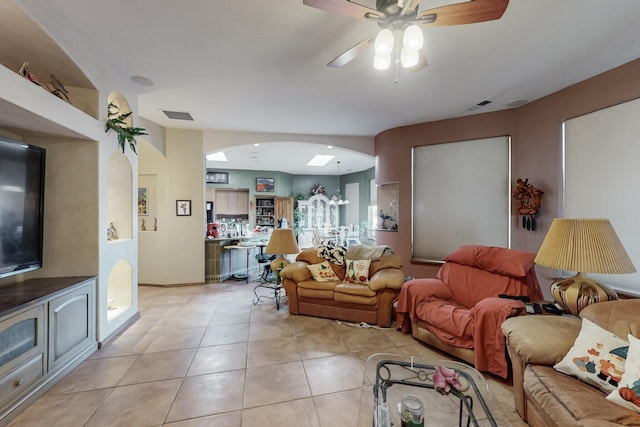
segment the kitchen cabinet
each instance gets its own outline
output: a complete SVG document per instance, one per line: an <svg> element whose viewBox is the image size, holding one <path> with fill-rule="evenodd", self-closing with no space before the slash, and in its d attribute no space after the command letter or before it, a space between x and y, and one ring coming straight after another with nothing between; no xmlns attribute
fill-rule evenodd
<svg viewBox="0 0 640 427"><path fill-rule="evenodd" d="M214 207L216 215L248 215L249 211L249 191L231 190L216 190L215 197L215 203Z"/></svg>

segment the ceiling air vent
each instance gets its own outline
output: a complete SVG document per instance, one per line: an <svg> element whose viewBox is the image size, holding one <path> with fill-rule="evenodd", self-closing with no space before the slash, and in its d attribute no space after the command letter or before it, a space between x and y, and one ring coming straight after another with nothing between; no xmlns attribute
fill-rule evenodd
<svg viewBox="0 0 640 427"><path fill-rule="evenodd" d="M178 120L182 120L193 121L193 117L187 112L183 112L169 111L163 110L163 112L169 119Z"/></svg>
<svg viewBox="0 0 640 427"><path fill-rule="evenodd" d="M481 107L482 107L491 103L493 101L488 100L484 100L466 109L468 110L465 111L474 111Z"/></svg>

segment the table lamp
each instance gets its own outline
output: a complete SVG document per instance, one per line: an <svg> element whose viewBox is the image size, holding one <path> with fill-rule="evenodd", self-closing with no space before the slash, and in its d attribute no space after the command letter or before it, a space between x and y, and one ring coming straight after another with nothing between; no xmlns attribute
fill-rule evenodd
<svg viewBox="0 0 640 427"><path fill-rule="evenodd" d="M271 268L274 273L276 273L276 278L280 277L278 269L283 267L289 263L283 255L298 253L299 251L292 228L283 228L281 229L274 229L265 250L266 254L279 255L281 256L271 262Z"/></svg>
<svg viewBox="0 0 640 427"><path fill-rule="evenodd" d="M554 300L568 312L576 316L587 305L598 302L617 299L618 294L588 277L583 273L610 274L634 273L636 269L608 219L594 218L577 219L563 218L556 218L552 223L535 258L536 263L543 266L556 269L577 272L575 276L557 279L552 282L550 289Z"/></svg>

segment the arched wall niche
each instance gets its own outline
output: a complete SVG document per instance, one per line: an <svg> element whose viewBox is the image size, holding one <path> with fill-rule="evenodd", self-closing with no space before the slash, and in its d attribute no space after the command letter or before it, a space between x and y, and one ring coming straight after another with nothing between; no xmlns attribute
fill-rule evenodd
<svg viewBox="0 0 640 427"><path fill-rule="evenodd" d="M106 306L108 320L112 320L133 304L133 270L130 263L126 260L122 259L116 262L110 272L107 281L107 295Z"/></svg>
<svg viewBox="0 0 640 427"><path fill-rule="evenodd" d="M117 108L117 111L122 114L127 114L132 112L130 105L124 96L120 92L114 91L109 94L107 98L108 104L111 104ZM125 120L125 122L129 127L133 127L133 115L129 115Z"/></svg>

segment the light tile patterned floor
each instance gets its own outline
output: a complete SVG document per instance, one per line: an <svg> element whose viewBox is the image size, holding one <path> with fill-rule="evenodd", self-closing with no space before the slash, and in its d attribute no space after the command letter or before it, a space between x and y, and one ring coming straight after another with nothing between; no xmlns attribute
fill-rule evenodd
<svg viewBox="0 0 640 427"><path fill-rule="evenodd" d="M123 333L108 343L63 379L11 423L10 427L25 426L61 427L84 426L258 427L279 426L356 427L360 402L364 362L370 354L382 352L399 353L420 357L443 359L447 356L392 329L356 328L329 320L288 314L286 304L277 312L271 299L254 306L253 285L241 281L200 286L167 288L143 287L139 289L140 319ZM490 386L515 427L526 426L515 413L510 386L488 375Z"/></svg>

